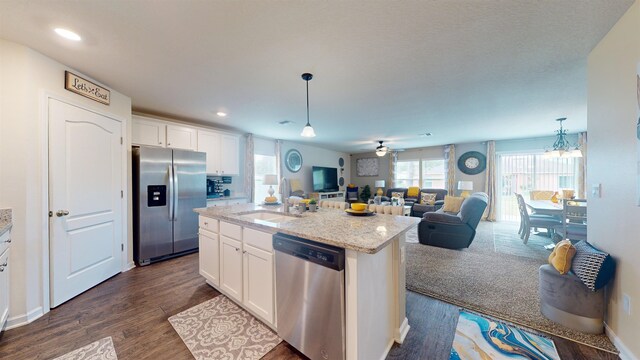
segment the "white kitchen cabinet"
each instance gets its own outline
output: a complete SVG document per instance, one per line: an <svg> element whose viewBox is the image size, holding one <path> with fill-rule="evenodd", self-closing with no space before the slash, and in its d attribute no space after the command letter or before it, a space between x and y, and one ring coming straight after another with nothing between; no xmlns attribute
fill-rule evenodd
<svg viewBox="0 0 640 360"><path fill-rule="evenodd" d="M134 116L132 123L132 144L141 145L161 147L166 147L165 137L166 139L166 124L159 122L145 119Z"/></svg>
<svg viewBox="0 0 640 360"><path fill-rule="evenodd" d="M270 323L274 323L274 292L273 269L273 254L244 243L243 254L243 304L266 321Z"/></svg>
<svg viewBox="0 0 640 360"><path fill-rule="evenodd" d="M220 286L220 265L219 234L200 228L199 237L199 271L201 275L211 283L217 286ZM217 220L208 220L212 222L217 222Z"/></svg>
<svg viewBox="0 0 640 360"><path fill-rule="evenodd" d="M220 285L221 289L238 302L242 302L243 279L242 272L243 268L242 263L243 258L242 249L242 244L240 241L232 239L224 235L220 235Z"/></svg>
<svg viewBox="0 0 640 360"><path fill-rule="evenodd" d="M8 318L9 308L9 271L10 267L9 258L10 249L6 249L0 256L0 332L4 327Z"/></svg>
<svg viewBox="0 0 640 360"><path fill-rule="evenodd" d="M221 174L221 158L220 154L221 144L221 138L220 134L214 132L198 130L197 135L198 151L206 153L206 174Z"/></svg>
<svg viewBox="0 0 640 360"><path fill-rule="evenodd" d="M189 127L182 126L166 125L166 137L167 147L179 149L192 150L197 150L197 130L193 128Z"/></svg>
<svg viewBox="0 0 640 360"><path fill-rule="evenodd" d="M236 136L224 134L221 137L221 160L220 160L222 175L239 175L239 138Z"/></svg>
<svg viewBox="0 0 640 360"><path fill-rule="evenodd" d="M207 153L207 161L206 172L210 175L239 175L239 140L238 136L208 131L198 130L197 138L198 140L198 151Z"/></svg>

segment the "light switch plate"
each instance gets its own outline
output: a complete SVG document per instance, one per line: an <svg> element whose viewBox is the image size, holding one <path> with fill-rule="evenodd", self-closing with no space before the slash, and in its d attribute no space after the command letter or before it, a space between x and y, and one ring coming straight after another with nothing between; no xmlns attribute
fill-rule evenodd
<svg viewBox="0 0 640 360"><path fill-rule="evenodd" d="M593 197L600 198L601 194L601 184L599 183L595 183L597 184L592 184L592 189L591 193Z"/></svg>

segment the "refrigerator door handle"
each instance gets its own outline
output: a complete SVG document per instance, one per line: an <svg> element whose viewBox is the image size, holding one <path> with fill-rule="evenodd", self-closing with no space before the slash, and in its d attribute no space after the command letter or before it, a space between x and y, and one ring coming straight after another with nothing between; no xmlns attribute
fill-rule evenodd
<svg viewBox="0 0 640 360"><path fill-rule="evenodd" d="M173 203L173 214L174 212L173 219L174 221L177 220L177 214L179 195L178 197L179 192L178 173L177 169L177 165L174 164L173 166L174 186L174 190L173 194L174 198Z"/></svg>
<svg viewBox="0 0 640 360"><path fill-rule="evenodd" d="M174 219L174 203L173 199L174 195L174 178L173 167L170 165L168 168L168 176L169 184L168 199L169 205L168 203L169 219L171 221L175 220Z"/></svg>

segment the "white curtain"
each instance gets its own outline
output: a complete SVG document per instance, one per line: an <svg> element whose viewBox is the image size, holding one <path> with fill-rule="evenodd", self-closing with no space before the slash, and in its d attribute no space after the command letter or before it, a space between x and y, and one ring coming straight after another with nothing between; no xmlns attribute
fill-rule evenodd
<svg viewBox="0 0 640 360"><path fill-rule="evenodd" d="M396 176L395 175L397 166L398 156L398 152L396 151L391 151L389 155L390 156L389 163L389 179L387 188L394 188L395 186L395 180Z"/></svg>
<svg viewBox="0 0 640 360"><path fill-rule="evenodd" d="M254 158L254 139L253 134L247 134L245 156L245 169L244 190L249 202L254 203L254 198L255 175Z"/></svg>
<svg viewBox="0 0 640 360"><path fill-rule="evenodd" d="M445 163L446 169L446 181L448 194L452 196L455 194L456 187L455 178L456 159L455 152L455 146L452 144L444 146L444 157L446 161Z"/></svg>
<svg viewBox="0 0 640 360"><path fill-rule="evenodd" d="M578 165L578 186L577 197L581 199L586 199L586 193L587 187L586 183L587 179L587 132L580 132L578 135L578 145L582 152L582 158L580 158Z"/></svg>
<svg viewBox="0 0 640 360"><path fill-rule="evenodd" d="M484 220L491 221L496 221L496 215L497 196L496 191L496 164L495 141L487 141L486 164L485 187L485 192L488 196L488 204L483 216Z"/></svg>

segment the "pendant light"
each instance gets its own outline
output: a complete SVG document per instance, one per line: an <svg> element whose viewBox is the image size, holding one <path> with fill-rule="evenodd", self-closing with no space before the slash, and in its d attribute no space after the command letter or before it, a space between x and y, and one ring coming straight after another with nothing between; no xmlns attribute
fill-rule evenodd
<svg viewBox="0 0 640 360"><path fill-rule="evenodd" d="M309 90L308 85L309 81L313 78L313 75L309 73L304 73L301 75L302 79L306 81L307 107L307 122L301 133L301 136L306 137L315 137L316 135L314 130L310 124L309 119Z"/></svg>
<svg viewBox="0 0 640 360"><path fill-rule="evenodd" d="M563 128L562 123L567 118L559 118L555 120L560 123L560 129L556 131L556 139L553 145L553 148L545 151L544 157L549 158L570 158L583 157L582 152L578 146L574 144L571 144L567 138L567 131Z"/></svg>
<svg viewBox="0 0 640 360"><path fill-rule="evenodd" d="M382 157L386 155L388 151L388 147L383 145L383 141L378 141L380 146L376 147L376 155L380 157Z"/></svg>

